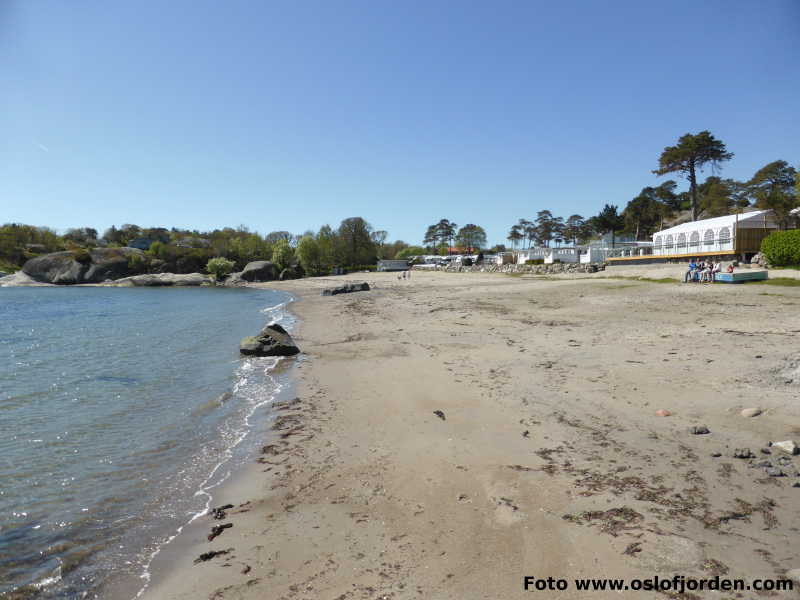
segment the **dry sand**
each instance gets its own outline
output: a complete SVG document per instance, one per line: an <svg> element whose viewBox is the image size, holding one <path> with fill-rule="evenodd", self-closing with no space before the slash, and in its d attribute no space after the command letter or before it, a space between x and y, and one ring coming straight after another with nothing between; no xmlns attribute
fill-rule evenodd
<svg viewBox="0 0 800 600"><path fill-rule="evenodd" d="M760 453L770 440L800 439L800 369L789 384L800 349L800 288L753 285L726 286L663 284L604 278L609 275L681 276L681 267L622 270L569 279L415 272L411 281L398 281L396 273L313 279L270 285L299 295L293 309L302 320L296 338L305 355L296 367L296 400L284 399L277 408L278 420L257 463L215 500L237 505L221 522L206 516L186 532L171 559L159 561L146 599L461 599L665 597L651 592L577 592L571 581L577 577L688 577L773 578L800 566L797 541L800 518L799 456L779 465L789 476L771 477L754 464L767 458L777 465L780 452ZM523 592L524 576L570 579L568 591ZM320 288L366 279L373 291L320 298ZM748 598L754 594L699 592L682 598ZM196 565L191 561L202 552L231 549L229 553ZM211 543L204 540L212 525L234 524ZM757 405L765 412L756 418L741 417L741 409ZM735 448L751 448L757 459L733 458ZM707 425L710 434L692 435L689 427ZM670 417L655 416L658 409L670 410ZM772 597L797 597L784 591Z"/></svg>

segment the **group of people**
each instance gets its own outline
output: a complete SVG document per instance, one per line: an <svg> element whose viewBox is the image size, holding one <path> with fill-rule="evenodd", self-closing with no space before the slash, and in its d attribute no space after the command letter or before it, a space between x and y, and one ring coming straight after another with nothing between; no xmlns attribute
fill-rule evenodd
<svg viewBox="0 0 800 600"><path fill-rule="evenodd" d="M714 282L717 274L721 272L722 268L721 262L705 261L697 262L692 258L684 278L684 283L691 282ZM727 269L728 274L733 272L733 263Z"/></svg>

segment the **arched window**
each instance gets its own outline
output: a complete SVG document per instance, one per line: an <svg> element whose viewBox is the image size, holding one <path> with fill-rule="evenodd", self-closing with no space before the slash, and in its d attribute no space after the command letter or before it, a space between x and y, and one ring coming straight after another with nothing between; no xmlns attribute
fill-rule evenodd
<svg viewBox="0 0 800 600"><path fill-rule="evenodd" d="M720 229L718 237L720 244L722 244L730 242L730 232L729 228L725 227Z"/></svg>
<svg viewBox="0 0 800 600"><path fill-rule="evenodd" d="M709 246L714 244L714 234L713 230L710 230L710 229L705 231L704 236L704 242L703 240L704 245Z"/></svg>
<svg viewBox="0 0 800 600"><path fill-rule="evenodd" d="M699 234L697 231L693 231L690 235L689 243L689 247L698 247L700 242Z"/></svg>
<svg viewBox="0 0 800 600"><path fill-rule="evenodd" d="M677 242L676 244L677 248L681 249L682 248L686 248L687 243L686 242L686 234L684 233L680 233L677 237Z"/></svg>
<svg viewBox="0 0 800 600"><path fill-rule="evenodd" d="M660 248L661 246L661 236L655 236L654 241L654 247L656 248Z"/></svg>
<svg viewBox="0 0 800 600"><path fill-rule="evenodd" d="M664 244L666 248L672 248L674 244L673 243L673 236L671 235L667 235L666 237L665 244Z"/></svg>

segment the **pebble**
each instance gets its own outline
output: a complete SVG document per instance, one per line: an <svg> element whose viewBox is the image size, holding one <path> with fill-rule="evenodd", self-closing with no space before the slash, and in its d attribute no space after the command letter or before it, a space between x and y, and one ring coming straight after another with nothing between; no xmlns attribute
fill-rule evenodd
<svg viewBox="0 0 800 600"><path fill-rule="evenodd" d="M689 429L690 433L697 435L708 434L710 433L710 430L704 425L700 425L698 426L694 426Z"/></svg>
<svg viewBox="0 0 800 600"><path fill-rule="evenodd" d="M747 408L743 409L740 413L742 417L754 417L759 415L762 413L762 409L756 407Z"/></svg>
<svg viewBox="0 0 800 600"><path fill-rule="evenodd" d="M765 469L766 473L771 477L780 477L784 476L784 474L782 470L776 467L769 467Z"/></svg>
<svg viewBox="0 0 800 600"><path fill-rule="evenodd" d="M800 453L798 448L794 441L786 440L787 441L774 442L770 443L772 448L777 448L782 451L788 454L793 455Z"/></svg>
<svg viewBox="0 0 800 600"><path fill-rule="evenodd" d="M711 457L717 458L722 456L722 453L718 452L713 452L712 454L711 452Z"/></svg>
<svg viewBox="0 0 800 600"><path fill-rule="evenodd" d="M740 458L744 459L753 458L754 456L749 448L742 448L740 449L738 448L734 450L733 457L736 458Z"/></svg>
<svg viewBox="0 0 800 600"><path fill-rule="evenodd" d="M665 409L660 409L655 412L656 416L665 417L671 416L671 412Z"/></svg>
<svg viewBox="0 0 800 600"><path fill-rule="evenodd" d="M769 447L763 447L765 448L761 448L760 452L763 454L767 454L767 455L771 454L771 451Z"/></svg>

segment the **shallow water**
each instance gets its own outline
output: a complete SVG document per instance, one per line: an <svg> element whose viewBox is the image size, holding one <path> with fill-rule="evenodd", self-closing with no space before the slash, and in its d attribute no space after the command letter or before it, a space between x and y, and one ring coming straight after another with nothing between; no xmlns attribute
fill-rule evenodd
<svg viewBox="0 0 800 600"><path fill-rule="evenodd" d="M0 288L0 594L14 590L45 598L94 597L111 573L141 576L153 551L209 503L208 489L219 483L258 440L246 433L263 424L268 414L266 405L283 383L273 370L277 359L239 358L237 341L258 331L267 321L288 320L283 306L289 296L269 290L136 288L70 288Z"/></svg>

